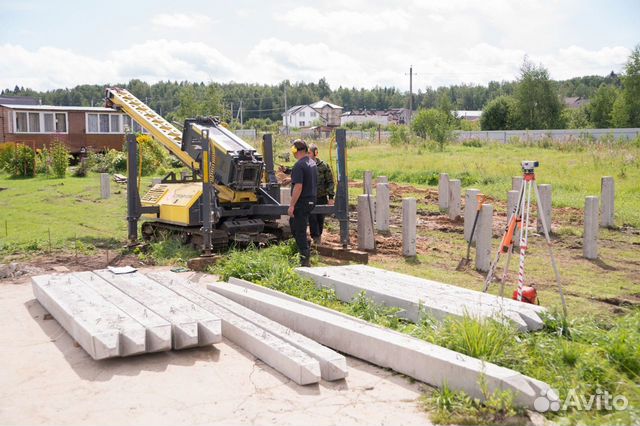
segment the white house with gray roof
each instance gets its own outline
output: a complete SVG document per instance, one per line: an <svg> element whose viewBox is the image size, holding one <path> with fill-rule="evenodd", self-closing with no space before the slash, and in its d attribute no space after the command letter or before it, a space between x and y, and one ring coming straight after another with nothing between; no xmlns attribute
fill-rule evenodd
<svg viewBox="0 0 640 426"><path fill-rule="evenodd" d="M308 105L299 105L289 108L286 112L282 114L283 118L283 125L292 128L312 127L317 122L323 126L340 126L340 118L343 108L340 106L324 101L318 101Z"/></svg>

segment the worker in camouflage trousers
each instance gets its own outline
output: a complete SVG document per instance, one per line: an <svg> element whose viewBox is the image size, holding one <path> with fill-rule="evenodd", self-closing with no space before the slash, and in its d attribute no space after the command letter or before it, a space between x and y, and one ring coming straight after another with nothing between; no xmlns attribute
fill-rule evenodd
<svg viewBox="0 0 640 426"><path fill-rule="evenodd" d="M333 205L335 196L333 175L331 169L328 164L321 160L318 156L318 148L316 144L310 144L308 154L309 157L315 161L318 175L317 184L317 194L316 205ZM312 214L309 219L310 234L315 244L320 244L324 226L324 215L320 214Z"/></svg>

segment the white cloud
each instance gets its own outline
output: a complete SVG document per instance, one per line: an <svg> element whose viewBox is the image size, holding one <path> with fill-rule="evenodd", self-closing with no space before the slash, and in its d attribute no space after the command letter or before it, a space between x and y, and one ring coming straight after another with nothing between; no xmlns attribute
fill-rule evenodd
<svg viewBox="0 0 640 426"><path fill-rule="evenodd" d="M180 29L195 29L197 26L206 24L211 22L211 18L205 15L199 14L171 14L163 13L152 16L151 20L152 24L161 27Z"/></svg>
<svg viewBox="0 0 640 426"><path fill-rule="evenodd" d="M113 81L117 75L114 64L107 60L101 60L77 54L71 51L52 47L43 47L30 51L19 45L3 44L0 48L0 57L4 58L0 63L0 87L7 88L12 88L16 85L33 88L38 90L68 87L84 83L99 83Z"/></svg>
<svg viewBox="0 0 640 426"><path fill-rule="evenodd" d="M540 60L549 70L552 78L561 79L565 79L581 75L602 75L612 71L618 72L622 70L631 52L629 48L617 46L615 47L607 47L597 50L590 50L573 45L569 47L561 49L554 55L549 55L541 56Z"/></svg>
<svg viewBox="0 0 640 426"><path fill-rule="evenodd" d="M0 87L7 88L17 85L34 88L39 90L74 86L78 84L93 84L123 82L133 78L137 78L150 82L162 80L216 81L227 81L233 79L242 70L236 63L225 56L216 49L202 42L184 42L160 39L133 45L126 49L111 51L102 58L96 58L53 47L44 47L31 51L20 46L8 44L0 45L0 57L5 58L0 64Z"/></svg>
<svg viewBox="0 0 640 426"><path fill-rule="evenodd" d="M386 30L394 30L406 28L411 16L405 11L399 8L375 10L370 8L364 8L360 10L323 10L312 7L298 7L281 14L276 14L275 19L283 22L290 26L302 29L306 31L320 32L330 36L354 34L372 32L378 32Z"/></svg>
<svg viewBox="0 0 640 426"><path fill-rule="evenodd" d="M240 70L237 64L215 48L201 42L184 42L160 39L147 41L143 43L134 45L127 49L114 51L108 55L112 62L116 63L118 75L125 79L129 76L137 76L141 79L151 81L166 79L188 80L192 81L231 80Z"/></svg>
<svg viewBox="0 0 640 426"><path fill-rule="evenodd" d="M259 42L250 52L246 59L247 70L244 74L247 81L269 82L273 83L288 79L295 81L316 81L323 77L337 85L341 82L346 85L362 79L362 71L359 63L349 56L335 49L330 48L326 43L312 43L308 44L296 43L271 38Z"/></svg>
<svg viewBox="0 0 640 426"><path fill-rule="evenodd" d="M502 47L496 44L443 39L408 40L398 37L395 45L371 43L335 43L330 41L294 42L272 37L258 42L245 53L232 58L222 53L215 47L202 41L185 41L158 39L136 43L127 48L112 50L100 55L86 55L67 49L46 46L34 49L7 43L0 46L0 88L11 88L17 85L41 90L75 86L79 84L96 84L124 82L135 77L152 83L160 80L225 81L276 83L286 79L293 81L317 81L324 76L332 87L344 86L351 87L395 86L404 90L408 89L408 66L414 64L414 90L456 83L468 83L485 84L492 80L511 80L517 77L525 54L535 63L541 63L549 69L552 78L561 79L590 74L604 75L612 71L620 71L630 52L627 47L615 46L592 50L581 46L573 45L551 50L542 55L519 48Z"/></svg>

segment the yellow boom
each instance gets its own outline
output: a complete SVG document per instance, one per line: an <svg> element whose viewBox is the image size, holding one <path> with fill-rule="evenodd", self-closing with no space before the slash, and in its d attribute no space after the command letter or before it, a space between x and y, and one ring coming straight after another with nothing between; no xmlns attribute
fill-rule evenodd
<svg viewBox="0 0 640 426"><path fill-rule="evenodd" d="M107 88L106 93L107 103L119 108L127 114L153 135L156 140L158 141L190 168L199 169L199 163L192 158L189 154L181 149L182 133L174 126L125 89L119 88Z"/></svg>

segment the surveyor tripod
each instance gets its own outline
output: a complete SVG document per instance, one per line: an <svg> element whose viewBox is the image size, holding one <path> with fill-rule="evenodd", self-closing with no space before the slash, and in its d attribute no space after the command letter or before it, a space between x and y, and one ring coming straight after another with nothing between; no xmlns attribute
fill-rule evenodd
<svg viewBox="0 0 640 426"><path fill-rule="evenodd" d="M483 293L487 291L494 278L496 269L502 253L508 253L501 280L500 297L504 297L504 286L509 268L509 264L514 247L514 235L517 230L519 234L519 257L518 284L514 299L523 302L523 290L525 286L525 260L528 248L529 227L532 196L532 192L536 195L538 217L541 222L547 246L548 253L554 273L557 287L561 300L565 317L567 313L565 300L561 285L559 272L553 252L549 232L549 227L542 209L538 187L536 181L534 170L538 165L538 161L522 161L523 178L518 197L518 201L510 213L501 243L484 282Z"/></svg>

